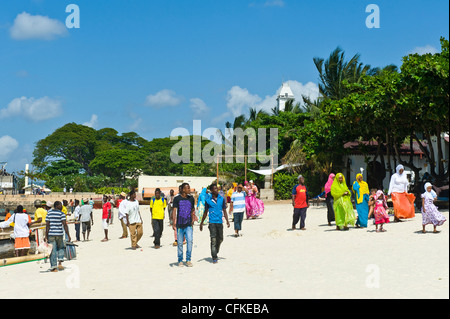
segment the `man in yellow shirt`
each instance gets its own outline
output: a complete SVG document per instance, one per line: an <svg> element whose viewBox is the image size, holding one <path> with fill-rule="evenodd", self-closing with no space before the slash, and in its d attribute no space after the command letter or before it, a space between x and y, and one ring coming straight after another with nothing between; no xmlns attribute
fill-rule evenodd
<svg viewBox="0 0 450 319"><path fill-rule="evenodd" d="M42 203L36 203L35 201L35 207L37 208L34 215L34 220L33 224L46 224L46 218L48 210L52 209L53 203L49 201L48 202L44 201L40 202ZM37 229L35 233L36 239L36 241L38 245L42 244L44 237L44 228L40 229Z"/></svg>
<svg viewBox="0 0 450 319"><path fill-rule="evenodd" d="M67 217L68 212L67 205L68 207L68 203L67 200L63 200L63 206L62 211Z"/></svg>
<svg viewBox="0 0 450 319"><path fill-rule="evenodd" d="M48 210L50 210L53 205L53 203L44 201L43 200L40 206L38 205L34 206L37 208L34 215L34 223L46 223L46 217Z"/></svg>
<svg viewBox="0 0 450 319"><path fill-rule="evenodd" d="M163 230L163 226L164 214L167 203L166 199L161 197L161 191L158 187L155 191L155 195L150 201L150 209L152 216L152 224L154 231L154 241L155 249L160 249L160 239L162 235Z"/></svg>

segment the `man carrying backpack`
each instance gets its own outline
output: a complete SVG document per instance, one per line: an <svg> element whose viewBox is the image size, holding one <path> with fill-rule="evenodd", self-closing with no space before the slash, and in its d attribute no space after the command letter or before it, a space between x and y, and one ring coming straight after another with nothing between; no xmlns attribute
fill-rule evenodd
<svg viewBox="0 0 450 319"><path fill-rule="evenodd" d="M154 231L154 241L155 249L160 249L160 240L162 236L164 215L165 209L167 205L167 200L161 196L161 191L158 187L155 191L155 195L150 201L150 209L152 216L152 224Z"/></svg>

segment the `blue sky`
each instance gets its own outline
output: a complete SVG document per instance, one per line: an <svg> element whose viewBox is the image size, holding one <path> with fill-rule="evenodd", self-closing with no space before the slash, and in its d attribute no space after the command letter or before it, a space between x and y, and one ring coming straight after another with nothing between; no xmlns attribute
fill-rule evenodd
<svg viewBox="0 0 450 319"><path fill-rule="evenodd" d="M289 81L295 95L308 94L314 97L317 93L318 74L312 61L314 57L326 57L339 45L349 58L359 52L363 63L381 67L392 63L400 66L402 57L412 52L435 52L440 49L439 36L448 37L448 1L370 1L228 0L153 1L143 0L82 0L9 0L0 2L0 161L8 161L8 171L20 170L31 161L34 144L68 122L91 125L95 128L113 127L120 133L134 131L147 139L166 137L177 127L184 127L192 132L192 119L202 119L202 128L215 127L224 128L224 123L252 107L269 109L275 106L275 96L283 81ZM77 4L80 10L80 29L66 29L66 5ZM380 29L366 28L366 6L372 3L378 5L380 12Z"/></svg>

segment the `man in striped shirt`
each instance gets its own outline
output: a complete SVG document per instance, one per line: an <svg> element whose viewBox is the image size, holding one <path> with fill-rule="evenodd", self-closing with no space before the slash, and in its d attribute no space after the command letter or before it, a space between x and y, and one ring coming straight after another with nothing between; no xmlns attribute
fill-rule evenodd
<svg viewBox="0 0 450 319"><path fill-rule="evenodd" d="M63 206L61 202L56 201L52 209L47 213L46 220L46 231L44 239L47 243L52 245L52 251L50 256L51 272L57 272L64 269L62 265L64 258L65 247L64 240L64 230L67 235L69 243L71 240L68 227L66 221L66 215L62 211ZM57 266L57 261L59 263Z"/></svg>
<svg viewBox="0 0 450 319"><path fill-rule="evenodd" d="M231 215L231 212L233 212L233 216L235 232L235 237L239 237L239 231L241 230L243 217L246 209L245 200L246 195L246 191L243 191L243 187L240 183L237 187L237 191L232 194L229 214Z"/></svg>

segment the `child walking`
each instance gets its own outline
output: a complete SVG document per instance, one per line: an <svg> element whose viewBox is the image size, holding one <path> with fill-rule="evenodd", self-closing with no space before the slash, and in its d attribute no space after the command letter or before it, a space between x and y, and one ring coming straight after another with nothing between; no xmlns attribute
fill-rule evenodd
<svg viewBox="0 0 450 319"><path fill-rule="evenodd" d="M383 193L381 190L378 190L374 197L374 208L373 212L375 217L376 233L382 232L386 232L387 231L383 228L384 224L388 223L390 222L388 212L387 214L388 207L385 195ZM380 226L380 228L377 227Z"/></svg>
<svg viewBox="0 0 450 319"><path fill-rule="evenodd" d="M374 212L375 204L375 198L377 190L376 189L372 189L370 190L369 203L368 201L369 211L368 218L369 220L372 216ZM375 221L374 222L375 224Z"/></svg>
<svg viewBox="0 0 450 319"><path fill-rule="evenodd" d="M425 187L425 192L421 195L422 199L422 222L423 228L422 233L426 233L425 228L427 224L433 224L434 228L433 233L437 233L436 227L441 226L445 223L446 219L439 211L437 207L433 204L437 197L436 193L433 191L431 183L426 183L424 189Z"/></svg>

